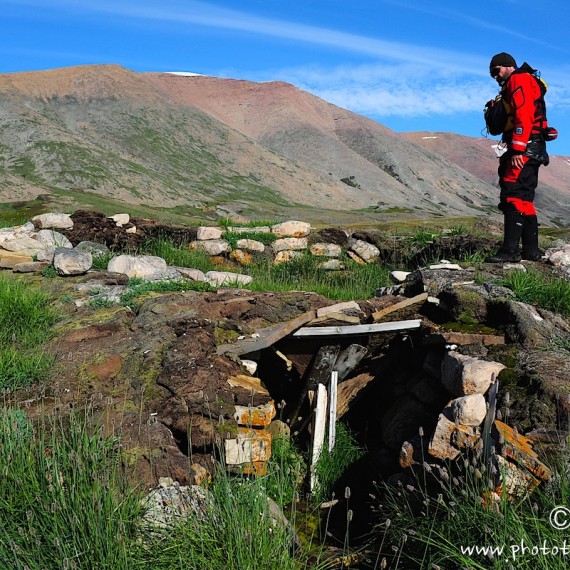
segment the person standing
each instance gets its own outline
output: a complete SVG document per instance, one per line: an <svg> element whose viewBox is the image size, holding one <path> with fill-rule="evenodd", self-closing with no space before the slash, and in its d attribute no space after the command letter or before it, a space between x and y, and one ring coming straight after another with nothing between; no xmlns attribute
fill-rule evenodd
<svg viewBox="0 0 570 570"><path fill-rule="evenodd" d="M518 262L522 259L534 261L541 259L541 254L538 247L538 228L537 213L534 205L535 193L538 182L538 173L541 165L548 165L549 159L546 149L546 135L548 128L544 98L546 91L546 85L540 78L540 74L525 62L521 67L517 67L516 61L510 54L503 52L493 56L489 65L490 74L501 87L500 94L494 101L487 104L487 108L494 104L503 105L502 111L504 126L500 124L498 128L499 134L502 130L502 140L507 150L500 158L499 167L500 203L498 207L504 214L504 235L502 245L494 256L489 257L484 261L492 263ZM522 257L518 246L522 240Z"/></svg>

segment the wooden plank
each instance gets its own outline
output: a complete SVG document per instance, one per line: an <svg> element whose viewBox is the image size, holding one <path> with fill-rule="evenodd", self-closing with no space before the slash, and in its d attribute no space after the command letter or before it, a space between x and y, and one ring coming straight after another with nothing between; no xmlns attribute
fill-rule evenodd
<svg viewBox="0 0 570 570"><path fill-rule="evenodd" d="M421 325L421 319L413 319L415 320L398 321L383 323L345 326L325 327L302 327L291 335L295 337L337 336L358 335L376 334L379 333L410 330L419 328Z"/></svg>
<svg viewBox="0 0 570 570"><path fill-rule="evenodd" d="M360 314L364 314L358 303L354 301L349 301L347 302L343 302L328 306L317 309L317 316L318 318L329 315L341 313L346 314L345 312L352 314L356 312Z"/></svg>
<svg viewBox="0 0 570 570"><path fill-rule="evenodd" d="M367 352L367 348L357 344L351 344L339 354L337 359L334 364L334 370L338 372L338 381L342 382L358 365Z"/></svg>
<svg viewBox="0 0 570 570"><path fill-rule="evenodd" d="M393 305L384 308L377 311L372 314L372 318L374 322L382 319L388 315L399 310L410 307L414 305L422 303L426 301L428 297L428 293L424 292L414 297L406 299Z"/></svg>
<svg viewBox="0 0 570 570"><path fill-rule="evenodd" d="M297 420L306 397L309 392L314 392L318 385L328 383L332 371L340 351L340 346L336 345L326 345L320 347L315 356L311 366L306 372L303 385L297 401L288 418L293 426Z"/></svg>
<svg viewBox="0 0 570 570"><path fill-rule="evenodd" d="M337 413L338 375L338 371L332 371L329 390L330 393L329 398L329 424L328 436L329 434L328 449L329 453L332 453L335 445L336 435L336 419Z"/></svg>
<svg viewBox="0 0 570 570"><path fill-rule="evenodd" d="M328 384L330 376L340 352L340 345L326 345L319 348L312 366L307 382L309 389L315 389L319 383Z"/></svg>
<svg viewBox="0 0 570 570"><path fill-rule="evenodd" d="M317 394L314 422L314 430L310 470L310 490L314 491L317 483L316 466L321 455L324 442L326 427L327 397L327 390L323 384L319 384Z"/></svg>
<svg viewBox="0 0 570 570"><path fill-rule="evenodd" d="M238 340L234 343L228 344L223 344L217 347L216 353L220 355L228 353L236 355L241 355L264 349L272 345L278 341L309 322L317 316L315 310L310 310L291 320L258 330L255 334L250 337Z"/></svg>
<svg viewBox="0 0 570 570"><path fill-rule="evenodd" d="M491 335L471 333L461 333L452 331L448 332L440 333L447 343L463 345L474 344L478 344L480 343L486 346L495 345L505 345L505 340L504 336L498 335Z"/></svg>
<svg viewBox="0 0 570 570"><path fill-rule="evenodd" d="M230 386L235 387L240 387L250 391L254 393L270 396L270 395L266 388L261 385L261 381L258 377L249 376L242 374L230 377L227 381Z"/></svg>
<svg viewBox="0 0 570 570"><path fill-rule="evenodd" d="M308 324L313 325L324 323L331 323L338 322L350 324L360 324L360 318L356 316L352 315L347 315L343 313L329 313L329 314L319 317L313 320Z"/></svg>

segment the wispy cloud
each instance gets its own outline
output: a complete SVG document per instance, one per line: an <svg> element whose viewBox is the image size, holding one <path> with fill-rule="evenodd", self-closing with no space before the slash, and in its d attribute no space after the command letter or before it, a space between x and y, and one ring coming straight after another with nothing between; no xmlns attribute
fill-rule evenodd
<svg viewBox="0 0 570 570"><path fill-rule="evenodd" d="M371 55L381 63L356 66L310 67L283 69L249 74L240 69L237 76L257 80L286 80L333 103L356 112L380 118L393 116L414 117L433 115L450 115L469 112L481 112L484 102L496 94L496 87L487 74L488 59L480 56L407 43L401 43L283 20L263 18L237 10L232 10L193 0L95 0L50 0L49 11L64 10L80 16L103 17L113 16L120 21L126 20L148 26L162 25L166 23L189 29L200 26L266 36L334 48L340 51ZM548 98L549 104L562 108L570 107L570 74L560 68L544 74L552 83ZM403 0L383 0L396 5L446 17L507 33L513 33L497 25L452 11L412 4ZM3 4L24 5L46 10L46 0L4 0ZM449 61L462 61L461 68L449 68Z"/></svg>
<svg viewBox="0 0 570 570"><path fill-rule="evenodd" d="M338 66L334 68L314 67L281 69L268 74L251 74L250 79L258 80L283 79L332 103L359 113L380 118L394 116L416 117L436 114L441 115L452 115L462 112L480 112L486 101L495 96L496 88L489 79L469 78L465 76L449 75L446 71L434 72L416 64L378 64L355 66Z"/></svg>
<svg viewBox="0 0 570 570"><path fill-rule="evenodd" d="M389 41L320 27L301 24L285 20L263 18L244 12L217 7L211 4L191 0L186 2L170 1L143 0L118 2L106 0L84 0L80 2L68 0L54 0L50 3L49 10L62 9L68 10L73 9L79 13L108 14L149 23L167 22L179 25L184 24L191 24L297 41L333 48L346 52L354 52L387 59L393 61L419 63L436 68L445 67L447 62L462 60L464 68L475 74L484 74L486 62L480 56L424 46ZM45 2L37 0L17 0L18 6L23 4L45 8Z"/></svg>
<svg viewBox="0 0 570 570"><path fill-rule="evenodd" d="M279 69L268 72L248 73L247 78L257 81L285 80L336 105L379 120L391 117L403 117L407 118L436 116L451 117L466 113L482 113L485 102L497 94L497 86L488 76L481 78L444 70L435 71L416 64L397 64L372 64L356 66L319 67L315 66ZM562 73L552 84L547 99L550 108L570 109L570 80L557 81L564 78ZM230 70L228 76L233 76Z"/></svg>
<svg viewBox="0 0 570 570"><path fill-rule="evenodd" d="M491 18L484 19L468 15L464 12L460 12L439 7L429 3L422 2L421 4L413 3L403 0L383 0L385 3L409 10L412 10L453 21L469 24L478 28L496 32L504 36L508 36L522 40L527 43L531 43L559 51L565 53L570 53L570 51L559 46L544 42L535 35L522 34L515 29L502 25L498 24ZM520 0L512 0L512 3L520 4Z"/></svg>

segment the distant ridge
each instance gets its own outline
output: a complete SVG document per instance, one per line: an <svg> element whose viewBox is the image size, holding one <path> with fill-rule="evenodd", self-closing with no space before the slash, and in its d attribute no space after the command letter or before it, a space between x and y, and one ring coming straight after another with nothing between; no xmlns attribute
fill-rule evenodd
<svg viewBox="0 0 570 570"><path fill-rule="evenodd" d="M116 65L90 65L44 71L0 74L0 201L26 200L42 194L72 199L91 196L152 207L202 210L223 207L225 211L279 218L298 212L305 219L340 219L352 211L363 219L379 220L401 212L420 217L443 216L478 216L496 213L497 192L491 173L470 169L467 159L449 156L437 145L427 146L431 139L413 140L413 134L402 136L373 121L336 106L284 82L259 83L176 72L136 73ZM569 216L567 194L554 185L549 187L549 203L543 206L543 220L558 223ZM461 141L475 152L479 147L475 138Z"/></svg>

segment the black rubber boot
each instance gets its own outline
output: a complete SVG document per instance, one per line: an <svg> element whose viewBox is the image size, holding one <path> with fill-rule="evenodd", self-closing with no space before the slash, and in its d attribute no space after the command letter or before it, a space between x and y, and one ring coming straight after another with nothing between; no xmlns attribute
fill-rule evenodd
<svg viewBox="0 0 570 570"><path fill-rule="evenodd" d="M514 209L504 210L504 235L503 244L495 255L484 259L488 263L504 263L506 262L517 263L521 261L521 256L519 250L519 243L523 229L523 215Z"/></svg>
<svg viewBox="0 0 570 570"><path fill-rule="evenodd" d="M531 216L525 215L523 218L522 241L522 259L532 261L537 261L541 259L542 255L538 247L538 224L536 215Z"/></svg>

